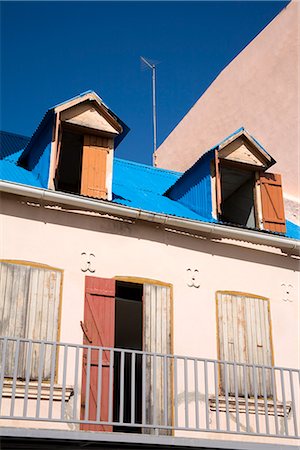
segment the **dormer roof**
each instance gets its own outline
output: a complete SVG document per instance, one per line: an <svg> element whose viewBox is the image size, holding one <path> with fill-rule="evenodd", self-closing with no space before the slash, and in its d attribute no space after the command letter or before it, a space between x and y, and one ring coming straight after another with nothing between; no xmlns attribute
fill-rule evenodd
<svg viewBox="0 0 300 450"><path fill-rule="evenodd" d="M259 169L265 170L271 167L276 162L260 143L243 128L245 127L241 127L229 136L220 142L214 149L218 151L218 157L226 160L249 165Z"/></svg>
<svg viewBox="0 0 300 450"><path fill-rule="evenodd" d="M195 184L198 177L200 181L204 177L208 175L210 161L214 159L215 152L217 151L219 158L238 163L246 164L250 167L254 167L258 170L266 170L277 162L268 153L261 144L242 127L241 127L205 153L188 169L181 176L176 182L176 183L167 190L164 195L172 197L183 190L190 190Z"/></svg>
<svg viewBox="0 0 300 450"><path fill-rule="evenodd" d="M105 131L109 134L116 136L115 141L115 149L129 132L128 127L118 116L114 114L98 95L94 91L90 90L80 94L70 99L56 105L47 110L43 118L24 149L19 159L18 164L26 167L27 159L30 152L35 149L37 141L45 139L49 141L49 134L52 135L52 131L56 115L59 114L66 123L81 127L86 127L97 131L101 130Z"/></svg>

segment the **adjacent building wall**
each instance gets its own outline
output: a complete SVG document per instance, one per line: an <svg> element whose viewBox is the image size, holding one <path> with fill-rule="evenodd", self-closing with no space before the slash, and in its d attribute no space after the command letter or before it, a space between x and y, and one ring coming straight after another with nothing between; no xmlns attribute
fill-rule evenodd
<svg viewBox="0 0 300 450"><path fill-rule="evenodd" d="M260 142L278 163L270 171L282 174L287 217L295 223L299 216L299 147L300 139L299 116L299 43L299 34L300 12L299 2L293 1L226 67L161 145L157 151L156 163L158 167L183 171L190 167L202 154L237 129L242 126Z"/></svg>

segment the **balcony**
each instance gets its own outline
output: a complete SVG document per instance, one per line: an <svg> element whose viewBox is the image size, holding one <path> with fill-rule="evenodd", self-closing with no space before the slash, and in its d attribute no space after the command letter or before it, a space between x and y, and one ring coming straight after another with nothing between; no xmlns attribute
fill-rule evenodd
<svg viewBox="0 0 300 450"><path fill-rule="evenodd" d="M24 429L41 430L61 433L73 431L73 436L84 436L86 440L118 439L122 436L128 440L135 439L160 443L184 438L194 440L213 439L215 449L217 441L239 440L253 442L291 443L299 437L299 389L300 371L296 369L253 365L176 355L167 355L138 351L34 340L2 337L0 341L0 423L3 430L8 430L6 436Z"/></svg>

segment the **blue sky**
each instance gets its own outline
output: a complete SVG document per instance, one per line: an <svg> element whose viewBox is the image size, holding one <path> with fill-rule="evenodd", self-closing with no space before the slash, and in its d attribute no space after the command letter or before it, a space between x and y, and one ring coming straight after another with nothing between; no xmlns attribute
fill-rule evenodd
<svg viewBox="0 0 300 450"><path fill-rule="evenodd" d="M139 57L144 56L159 61L157 68L157 91L158 145L162 142L226 65L281 11L288 2L274 1L260 1L158 2L70 2L1 2L1 129L30 136L48 108L64 100L89 89L95 90L109 107L132 129L115 153L119 157L152 164L152 134L151 73L141 69Z"/></svg>

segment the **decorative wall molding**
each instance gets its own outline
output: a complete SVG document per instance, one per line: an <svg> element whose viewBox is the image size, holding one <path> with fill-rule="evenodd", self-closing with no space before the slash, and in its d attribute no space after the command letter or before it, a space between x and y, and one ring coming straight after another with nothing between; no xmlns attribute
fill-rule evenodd
<svg viewBox="0 0 300 450"><path fill-rule="evenodd" d="M194 269L188 268L186 272L187 272L187 285L188 287L192 287L199 288L200 286L200 282L199 280L200 274L198 269Z"/></svg>
<svg viewBox="0 0 300 450"><path fill-rule="evenodd" d="M293 302L293 293L294 287L292 284L288 283L281 283L281 296L283 301L286 302Z"/></svg>
<svg viewBox="0 0 300 450"><path fill-rule="evenodd" d="M82 260L81 272L86 272L95 273L94 262L95 264L95 254L91 253L82 252L81 254Z"/></svg>

